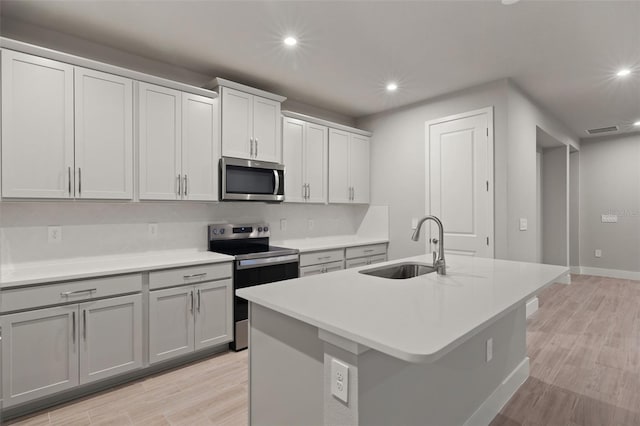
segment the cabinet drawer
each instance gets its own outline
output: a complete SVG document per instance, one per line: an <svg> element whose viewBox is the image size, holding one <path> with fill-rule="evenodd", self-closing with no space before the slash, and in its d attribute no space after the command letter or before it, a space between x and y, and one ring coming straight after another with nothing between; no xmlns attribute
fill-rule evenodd
<svg viewBox="0 0 640 426"><path fill-rule="evenodd" d="M149 277L149 286L151 290L186 284L193 284L208 281L229 278L232 276L232 262L224 262L226 263L209 264L187 267L170 269L150 272Z"/></svg>
<svg viewBox="0 0 640 426"><path fill-rule="evenodd" d="M387 249L386 244L376 244L374 245L370 245L354 247L350 247L346 249L346 258L349 259L360 257L378 255L382 254L386 254Z"/></svg>
<svg viewBox="0 0 640 426"><path fill-rule="evenodd" d="M381 255L377 255L358 258L352 259L346 259L346 267L347 269L370 265L377 263L385 262L387 259L386 253Z"/></svg>
<svg viewBox="0 0 640 426"><path fill-rule="evenodd" d="M142 274L132 274L102 277L94 279L57 283L3 290L0 311L7 312L25 309L30 309L45 306L105 297L142 291Z"/></svg>
<svg viewBox="0 0 640 426"><path fill-rule="evenodd" d="M329 250L310 253L304 253L300 255L300 265L301 267L305 266L331 262L344 260L344 249L337 249L335 250Z"/></svg>
<svg viewBox="0 0 640 426"><path fill-rule="evenodd" d="M337 261L323 264L313 265L302 267L300 267L300 277L302 277L319 274L340 270L344 269L344 261Z"/></svg>

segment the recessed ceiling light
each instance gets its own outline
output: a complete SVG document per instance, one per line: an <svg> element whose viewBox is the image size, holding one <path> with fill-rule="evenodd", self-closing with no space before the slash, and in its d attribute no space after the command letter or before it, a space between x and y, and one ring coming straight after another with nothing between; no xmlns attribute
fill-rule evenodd
<svg viewBox="0 0 640 426"><path fill-rule="evenodd" d="M397 83L393 82L387 83L386 90L390 92L396 91L398 87Z"/></svg>
<svg viewBox="0 0 640 426"><path fill-rule="evenodd" d="M291 36L287 37L284 40L285 45L289 46L291 47L296 45L297 43L297 39Z"/></svg>
<svg viewBox="0 0 640 426"><path fill-rule="evenodd" d="M627 68L623 69L621 69L621 70L617 72L617 76L620 77L626 76L630 74L631 72L631 70Z"/></svg>
<svg viewBox="0 0 640 426"><path fill-rule="evenodd" d="M640 120L635 122L634 121L633 125L639 127L640 127Z"/></svg>
<svg viewBox="0 0 640 426"><path fill-rule="evenodd" d="M501 3L504 5L511 5L516 3L520 1L521 0L501 0Z"/></svg>

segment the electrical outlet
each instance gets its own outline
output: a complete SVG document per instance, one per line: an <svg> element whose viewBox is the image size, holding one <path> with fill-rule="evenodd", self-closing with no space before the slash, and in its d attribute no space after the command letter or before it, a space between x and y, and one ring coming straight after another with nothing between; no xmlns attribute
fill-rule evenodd
<svg viewBox="0 0 640 426"><path fill-rule="evenodd" d="M287 220L285 219L280 219L280 230L282 231L286 231L287 229Z"/></svg>
<svg viewBox="0 0 640 426"><path fill-rule="evenodd" d="M348 402L348 366L335 359L332 359L331 366L331 387L332 395L346 403Z"/></svg>
<svg viewBox="0 0 640 426"><path fill-rule="evenodd" d="M519 230L522 231L526 231L528 228L528 223L527 218L520 218L519 221Z"/></svg>
<svg viewBox="0 0 640 426"><path fill-rule="evenodd" d="M414 230L418 227L417 226L419 219L417 218L412 218L411 221L411 229Z"/></svg>
<svg viewBox="0 0 640 426"><path fill-rule="evenodd" d="M602 250L600 249L595 249L594 256L597 258L601 258L602 256Z"/></svg>
<svg viewBox="0 0 640 426"><path fill-rule="evenodd" d="M493 340L494 339L490 338L486 341L486 361L487 363L491 361L493 357Z"/></svg>
<svg viewBox="0 0 640 426"><path fill-rule="evenodd" d="M308 230L313 230L315 225L315 223L313 219L308 219Z"/></svg>
<svg viewBox="0 0 640 426"><path fill-rule="evenodd" d="M157 238L158 234L158 224L156 223L152 223L148 224L148 236L151 238Z"/></svg>
<svg viewBox="0 0 640 426"><path fill-rule="evenodd" d="M48 242L51 243L60 243L62 239L62 227L60 226L48 226Z"/></svg>
<svg viewBox="0 0 640 426"><path fill-rule="evenodd" d="M601 215L601 223L617 223L618 221L618 217L617 215L609 214L605 214Z"/></svg>

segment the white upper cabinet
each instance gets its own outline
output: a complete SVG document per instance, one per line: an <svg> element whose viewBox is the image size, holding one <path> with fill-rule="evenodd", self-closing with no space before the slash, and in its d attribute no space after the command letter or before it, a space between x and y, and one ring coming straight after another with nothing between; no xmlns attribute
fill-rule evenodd
<svg viewBox="0 0 640 426"><path fill-rule="evenodd" d="M186 200L213 201L217 200L218 164L219 153L218 144L218 131L216 123L218 100L144 83L138 83L139 196L140 200Z"/></svg>
<svg viewBox="0 0 640 426"><path fill-rule="evenodd" d="M330 129L329 136L329 203L369 203L370 197L370 170L369 145L370 141L368 137L336 129Z"/></svg>
<svg viewBox="0 0 640 426"><path fill-rule="evenodd" d="M218 161L219 157L218 130L216 118L218 114L218 100L192 94L182 93L182 158L183 188L183 199L203 201L217 201L218 185Z"/></svg>
<svg viewBox="0 0 640 426"><path fill-rule="evenodd" d="M40 198L133 199L133 108L132 81L126 78L73 66L50 60L7 50L2 50L2 107L3 111L2 158L2 197Z"/></svg>
<svg viewBox="0 0 640 426"><path fill-rule="evenodd" d="M327 161L328 157L327 146L327 127L284 116L283 121L283 158L286 169L285 188L285 202L303 202L326 203L327 199Z"/></svg>
<svg viewBox="0 0 640 426"><path fill-rule="evenodd" d="M50 60L2 49L2 197L38 198L73 198L74 157L73 98L73 66Z"/></svg>
<svg viewBox="0 0 640 426"><path fill-rule="evenodd" d="M275 162L282 162L281 143L281 103L284 98L234 83L225 81L225 83L235 87L220 86L221 100L221 135L222 155L224 156ZM262 96L250 92L262 93L273 98ZM238 90L242 87L246 90Z"/></svg>
<svg viewBox="0 0 640 426"><path fill-rule="evenodd" d="M142 201L146 199L157 200L177 200L181 198L182 177L181 172L181 111L182 105L181 92L163 87L140 82L138 86L138 133L139 155L139 197Z"/></svg>
<svg viewBox="0 0 640 426"><path fill-rule="evenodd" d="M75 194L77 198L110 199L133 199L133 97L132 80L113 75L87 69L75 68Z"/></svg>

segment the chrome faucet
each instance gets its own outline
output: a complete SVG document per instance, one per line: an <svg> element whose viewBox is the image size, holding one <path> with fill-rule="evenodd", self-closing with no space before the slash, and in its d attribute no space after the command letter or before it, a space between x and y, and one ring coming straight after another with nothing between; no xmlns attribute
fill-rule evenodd
<svg viewBox="0 0 640 426"><path fill-rule="evenodd" d="M436 256L436 251L433 252L433 265L436 269L438 275L446 275L446 263L444 253L444 236L443 225L440 219L435 216L430 215L420 219L412 236L412 241L418 241L420 236L420 231L423 224L425 222L428 220L432 220L436 223L439 229L439 233L438 240L432 240L433 243L439 244L439 251L437 259Z"/></svg>

